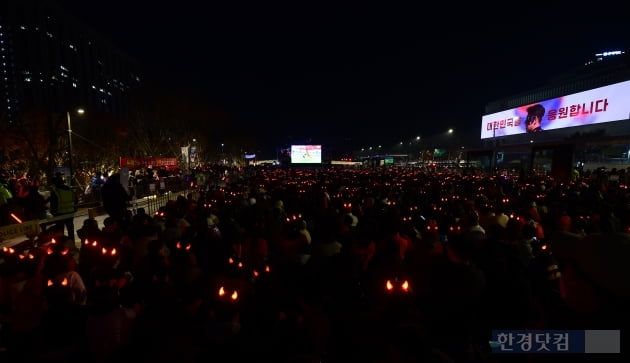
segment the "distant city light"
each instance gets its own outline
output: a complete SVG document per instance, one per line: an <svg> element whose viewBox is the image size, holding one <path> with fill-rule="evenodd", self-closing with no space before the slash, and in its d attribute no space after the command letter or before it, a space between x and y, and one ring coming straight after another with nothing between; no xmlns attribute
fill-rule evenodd
<svg viewBox="0 0 630 363"><path fill-rule="evenodd" d="M604 58L611 57L619 56L623 54L625 54L625 52L621 50L618 50L614 51L609 51L598 53L596 53L594 59L586 62L585 65L589 65L604 60Z"/></svg>
<svg viewBox="0 0 630 363"><path fill-rule="evenodd" d="M609 51L600 53L596 53L595 56L600 57L614 56L624 54L624 51L616 50L618 51Z"/></svg>

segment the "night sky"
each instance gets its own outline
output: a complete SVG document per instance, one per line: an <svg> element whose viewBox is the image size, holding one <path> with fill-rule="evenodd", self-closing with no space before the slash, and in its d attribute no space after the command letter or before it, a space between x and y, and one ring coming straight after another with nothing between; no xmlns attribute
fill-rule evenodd
<svg viewBox="0 0 630 363"><path fill-rule="evenodd" d="M430 12L420 8L348 6L308 7L306 2L280 3L259 2L255 3L188 1L171 2L112 0L105 2L58 0L60 4L146 66L148 71L167 76L175 84L191 90L211 104L228 113L231 119L258 133L272 145L312 142L338 148L357 148L379 144L392 145L419 135L429 139L453 127L459 144L465 145L479 139L481 118L488 102L544 86L551 77L581 65L596 53L609 50L630 50L630 23L615 25L611 19L607 25L574 21L567 25L549 21L548 12L532 11L537 18L499 24L481 19L477 26L467 18L465 25L447 16L433 18Z"/></svg>

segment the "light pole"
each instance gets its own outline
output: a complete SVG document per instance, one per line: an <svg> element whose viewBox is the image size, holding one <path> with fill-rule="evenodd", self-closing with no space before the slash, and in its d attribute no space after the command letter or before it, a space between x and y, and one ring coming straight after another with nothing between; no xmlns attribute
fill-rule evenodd
<svg viewBox="0 0 630 363"><path fill-rule="evenodd" d="M447 149L447 162L451 163L451 153L453 146L453 142L452 137L449 137L449 141L448 139L446 143ZM446 131L448 135L452 135L454 133L454 129L450 128Z"/></svg>
<svg viewBox="0 0 630 363"><path fill-rule="evenodd" d="M71 118L70 111L67 111L67 121L69 153L69 164L70 182L70 186L74 186L74 179L73 156L72 132ZM85 111L81 108L76 110L77 114L82 115Z"/></svg>

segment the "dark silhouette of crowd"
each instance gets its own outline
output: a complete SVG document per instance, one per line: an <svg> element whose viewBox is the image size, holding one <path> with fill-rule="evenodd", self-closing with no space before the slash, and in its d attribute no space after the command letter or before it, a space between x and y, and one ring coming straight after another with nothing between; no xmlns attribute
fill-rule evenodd
<svg viewBox="0 0 630 363"><path fill-rule="evenodd" d="M533 362L557 360L559 356L491 354L489 344L492 329L627 329L630 289L627 281L630 216L628 188L621 182L603 184L586 180L561 180L548 177L512 177L391 167L375 169L316 168L310 169L248 169L221 183L208 183L194 193L171 200L155 214L114 208L102 227L88 217L76 232L82 243L77 247L58 225L45 230L33 243L2 250L0 302L2 361L13 362L210 362ZM597 361L620 359L619 355L596 356ZM584 361L595 357L571 355L571 361Z"/></svg>

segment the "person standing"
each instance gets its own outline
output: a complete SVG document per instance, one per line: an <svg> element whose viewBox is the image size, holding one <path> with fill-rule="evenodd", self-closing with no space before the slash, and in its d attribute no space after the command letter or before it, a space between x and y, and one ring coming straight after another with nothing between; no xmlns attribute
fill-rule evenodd
<svg viewBox="0 0 630 363"><path fill-rule="evenodd" d="M11 219L10 215L11 213L10 202L13 197L13 195L8 187L5 183L6 181L3 174L0 178L0 225L6 225L11 223Z"/></svg>
<svg viewBox="0 0 630 363"><path fill-rule="evenodd" d="M46 213L48 209L47 205L48 201L46 198L39 193L40 182L36 177L32 182L23 184L18 196L22 204L24 219L28 221L38 219L46 219Z"/></svg>
<svg viewBox="0 0 630 363"><path fill-rule="evenodd" d="M104 210L108 213L108 215L118 222L121 227L131 221L126 221L128 201L131 201L131 197L121 183L120 174L116 173L111 175L103 185L101 189L102 201Z"/></svg>
<svg viewBox="0 0 630 363"><path fill-rule="evenodd" d="M102 202L101 189L105 182L105 179L104 179L101 171L96 171L95 176L91 178L90 182L89 184L93 194L95 201L99 202L100 203Z"/></svg>
<svg viewBox="0 0 630 363"><path fill-rule="evenodd" d="M52 188L50 198L50 210L52 215L56 217L63 216L67 216L67 218L60 219L56 224L59 227L66 227L68 237L73 241L75 237L74 224L74 214L76 211L76 206L77 202L75 193L69 186L65 184L61 174L57 173L52 180Z"/></svg>

